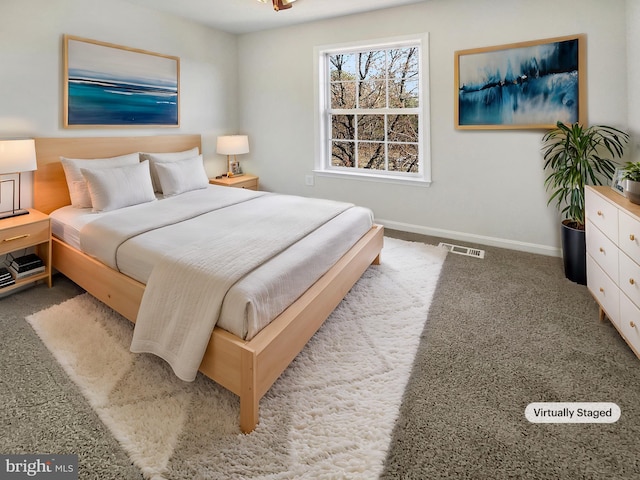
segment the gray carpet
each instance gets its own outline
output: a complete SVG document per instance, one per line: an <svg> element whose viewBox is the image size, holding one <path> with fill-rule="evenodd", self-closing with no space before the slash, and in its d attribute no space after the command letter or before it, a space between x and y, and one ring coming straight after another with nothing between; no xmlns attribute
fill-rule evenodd
<svg viewBox="0 0 640 480"><path fill-rule="evenodd" d="M75 385L56 362L24 318L31 314L68 299L82 292L80 288L62 276L54 276L54 287L49 289L43 283L0 299L0 406L0 422L2 432L0 436L0 452L4 454L77 454L79 458L78 470L80 479L142 479L141 475L97 416Z"/></svg>
<svg viewBox="0 0 640 480"><path fill-rule="evenodd" d="M597 307L584 288L564 279L560 259L478 246L488 252L485 260L450 254L445 262L396 427L382 479L511 479L611 479L640 478L640 459L636 442L640 437L640 363L610 324L598 322ZM55 277L52 290L40 285L0 299L0 398L2 426L0 453L79 453L80 479L141 479L139 473L25 321L24 317L82 292L64 277ZM597 401L618 403L623 417L615 424L543 425L530 423L523 417L526 404L539 401ZM439 239L389 232L392 237L437 243Z"/></svg>
<svg viewBox="0 0 640 480"><path fill-rule="evenodd" d="M479 246L487 251L485 260L450 254L445 262L405 396L382 478L387 479L618 479L640 479L640 461L638 442L640 438L640 362L609 322L599 323L597 307L585 288L564 279L561 259ZM621 419L615 424L531 424L523 417L527 403L545 401L572 402L614 402L621 407ZM426 239L396 232L398 237L408 240ZM427 238L428 243L437 243L438 239Z"/></svg>

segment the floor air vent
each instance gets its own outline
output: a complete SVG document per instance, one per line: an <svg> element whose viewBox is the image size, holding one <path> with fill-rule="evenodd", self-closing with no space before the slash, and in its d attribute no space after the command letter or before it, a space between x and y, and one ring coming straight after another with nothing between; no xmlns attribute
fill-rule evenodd
<svg viewBox="0 0 640 480"><path fill-rule="evenodd" d="M439 246L447 248L448 251L452 253L484 259L485 254L484 250L475 249L463 246L456 245L440 242Z"/></svg>

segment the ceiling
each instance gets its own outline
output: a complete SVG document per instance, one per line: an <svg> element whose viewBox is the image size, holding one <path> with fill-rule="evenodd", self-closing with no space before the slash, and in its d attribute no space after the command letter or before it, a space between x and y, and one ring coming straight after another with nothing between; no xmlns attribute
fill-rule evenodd
<svg viewBox="0 0 640 480"><path fill-rule="evenodd" d="M278 12L274 11L271 4L260 3L256 0L124 0L130 3L176 15L224 31L238 34L247 33L347 15L420 2L424 0L297 0L290 9L284 10Z"/></svg>

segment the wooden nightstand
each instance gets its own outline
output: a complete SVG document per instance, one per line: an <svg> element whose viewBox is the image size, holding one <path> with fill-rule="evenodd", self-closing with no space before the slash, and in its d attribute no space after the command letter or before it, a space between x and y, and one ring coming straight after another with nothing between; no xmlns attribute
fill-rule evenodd
<svg viewBox="0 0 640 480"><path fill-rule="evenodd" d="M217 185L248 189L253 190L258 190L258 185L259 177L253 175L247 174L243 174L243 175L231 177L213 178L209 179L209 183Z"/></svg>
<svg viewBox="0 0 640 480"><path fill-rule="evenodd" d="M44 261L45 271L15 280L15 284L0 289L0 294L4 294L21 286L41 280L45 280L50 288L52 284L51 277L51 229L49 216L33 209L29 209L29 214L4 219L0 219L0 259L11 253L22 254L22 250L35 246L35 253ZM5 266L3 261L0 266Z"/></svg>

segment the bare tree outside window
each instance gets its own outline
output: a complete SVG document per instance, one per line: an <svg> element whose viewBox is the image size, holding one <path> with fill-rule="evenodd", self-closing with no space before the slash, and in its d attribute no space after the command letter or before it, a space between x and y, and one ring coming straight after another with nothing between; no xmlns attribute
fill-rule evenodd
<svg viewBox="0 0 640 480"><path fill-rule="evenodd" d="M419 136L420 122L420 49L416 46L369 49L365 51L328 54L329 108L331 166L380 171L418 173L420 168Z"/></svg>

